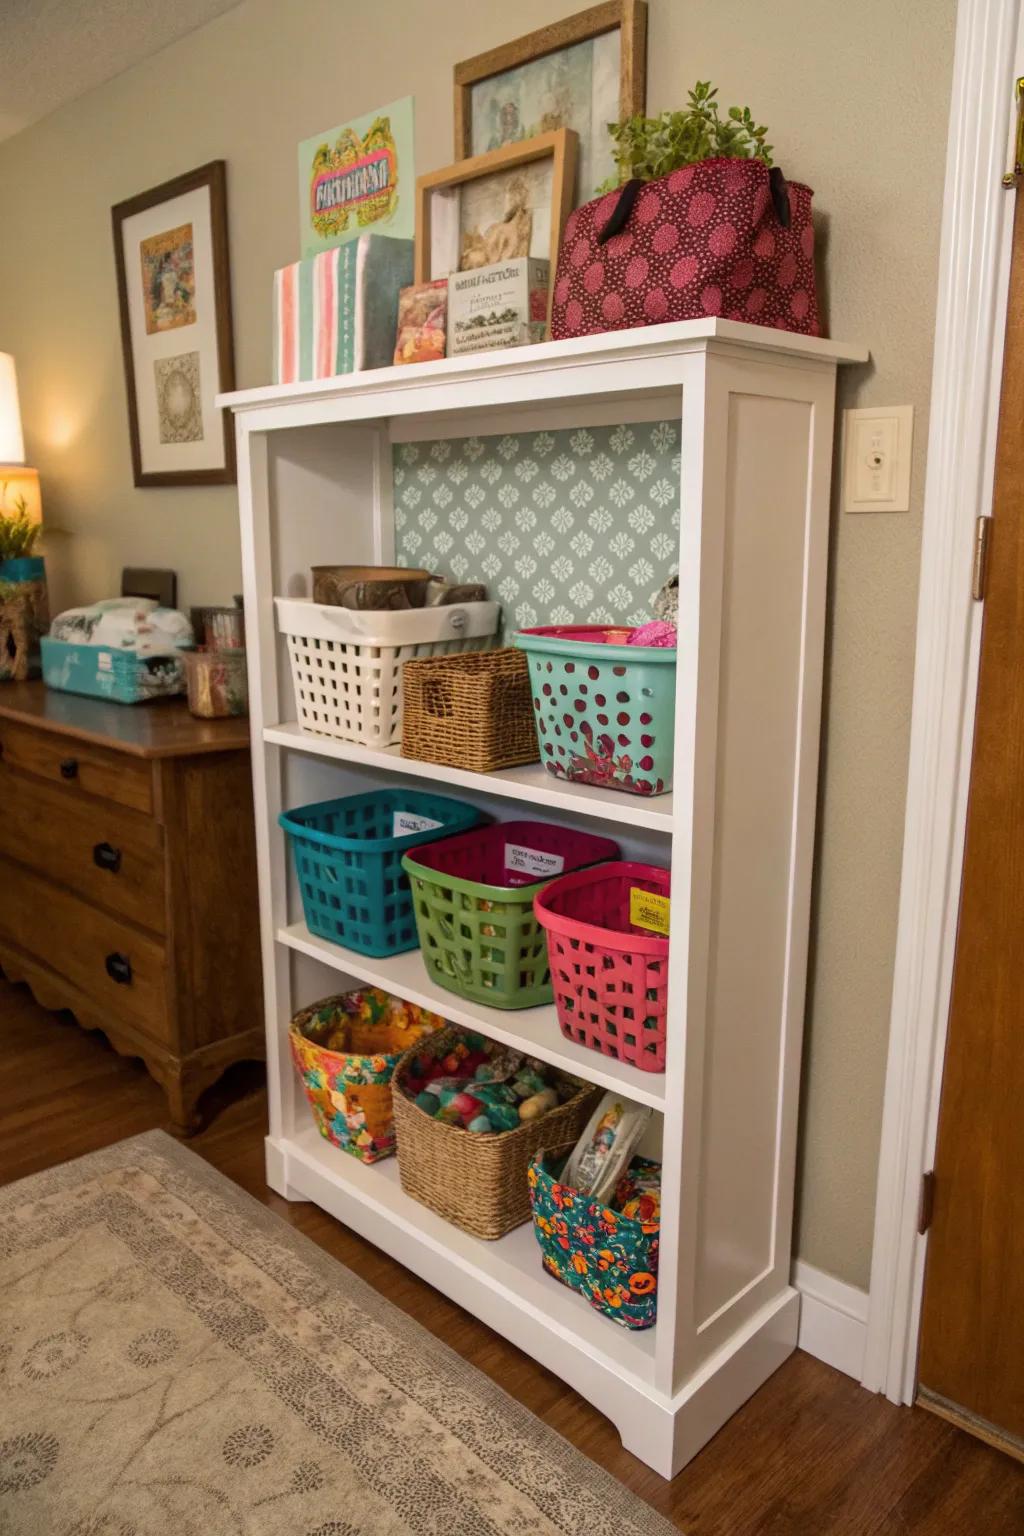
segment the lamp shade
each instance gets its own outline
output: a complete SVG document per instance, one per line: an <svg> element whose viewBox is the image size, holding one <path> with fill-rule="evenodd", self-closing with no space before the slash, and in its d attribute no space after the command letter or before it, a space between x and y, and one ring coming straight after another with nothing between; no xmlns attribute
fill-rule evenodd
<svg viewBox="0 0 1024 1536"><path fill-rule="evenodd" d="M0 517L25 516L32 523L42 523L41 497L38 471L32 468L0 464Z"/></svg>
<svg viewBox="0 0 1024 1536"><path fill-rule="evenodd" d="M0 351L0 465L24 465L25 458L14 357Z"/></svg>

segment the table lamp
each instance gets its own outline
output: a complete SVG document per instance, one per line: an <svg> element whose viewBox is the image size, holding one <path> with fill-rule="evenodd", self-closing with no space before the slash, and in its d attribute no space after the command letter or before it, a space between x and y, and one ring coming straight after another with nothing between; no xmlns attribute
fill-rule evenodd
<svg viewBox="0 0 1024 1536"><path fill-rule="evenodd" d="M0 351L0 514L6 517L24 514L31 523L39 524L42 519L38 471L26 466L14 357Z"/></svg>
<svg viewBox="0 0 1024 1536"><path fill-rule="evenodd" d="M9 354L0 353L0 681L19 681L38 674L40 666L40 638L49 624L44 560L31 552L42 519L38 471L26 466L14 360Z"/></svg>

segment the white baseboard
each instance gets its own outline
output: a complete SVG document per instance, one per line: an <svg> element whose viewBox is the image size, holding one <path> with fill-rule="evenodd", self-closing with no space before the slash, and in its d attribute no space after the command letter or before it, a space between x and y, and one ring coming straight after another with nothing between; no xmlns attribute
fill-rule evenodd
<svg viewBox="0 0 1024 1536"><path fill-rule="evenodd" d="M793 1264L792 1283L802 1296L797 1347L861 1382L867 1332L868 1293L797 1259Z"/></svg>

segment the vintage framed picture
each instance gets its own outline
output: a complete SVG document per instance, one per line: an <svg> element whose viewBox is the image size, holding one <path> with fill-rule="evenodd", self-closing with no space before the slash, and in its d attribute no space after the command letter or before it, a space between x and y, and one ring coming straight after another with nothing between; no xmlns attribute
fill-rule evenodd
<svg viewBox="0 0 1024 1536"><path fill-rule="evenodd" d="M562 128L467 159L417 179L415 282L420 283L525 255L550 261L553 273L563 227L571 209L578 140L574 131Z"/></svg>
<svg viewBox="0 0 1024 1536"><path fill-rule="evenodd" d="M647 8L645 0L609 0L454 66L455 156L460 159L479 155L560 127L571 128L579 137L578 178L574 188L575 204L589 200L615 170L608 124L646 110L646 42Z"/></svg>
<svg viewBox="0 0 1024 1536"><path fill-rule="evenodd" d="M236 478L233 428L230 415L214 406L217 393L235 387L227 233L225 161L215 161L114 206L112 216L134 477L137 486L233 483Z"/></svg>

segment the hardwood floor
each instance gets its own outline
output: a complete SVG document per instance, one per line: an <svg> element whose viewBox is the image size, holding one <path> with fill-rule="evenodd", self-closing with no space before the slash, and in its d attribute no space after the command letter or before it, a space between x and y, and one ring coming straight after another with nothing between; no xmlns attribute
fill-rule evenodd
<svg viewBox="0 0 1024 1536"><path fill-rule="evenodd" d="M1024 1536L1024 1467L924 1411L896 1408L806 1354L796 1353L670 1485L623 1450L611 1426L558 1379L478 1323L437 1292L311 1205L291 1205L274 1196L262 1182L265 1102L259 1069L241 1065L208 1098L210 1125L188 1145L406 1310L593 1459L599 1462L690 1536L882 1536L889 1532L925 1536ZM25 988L0 980L0 1182L7 1182L167 1122L163 1095L137 1062L117 1056L101 1035L84 1033L70 1018L42 1011Z"/></svg>

